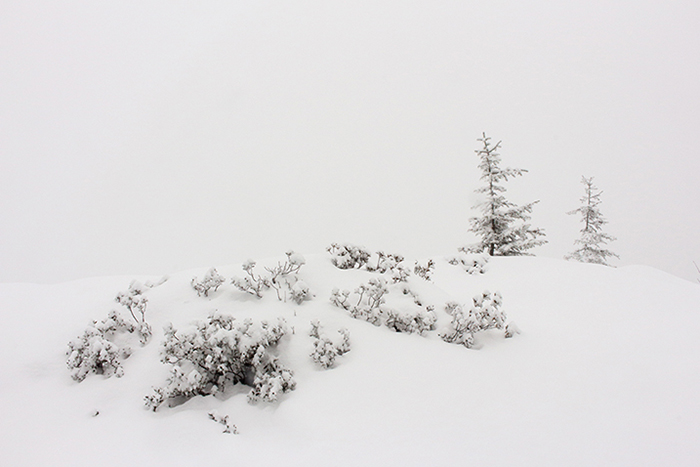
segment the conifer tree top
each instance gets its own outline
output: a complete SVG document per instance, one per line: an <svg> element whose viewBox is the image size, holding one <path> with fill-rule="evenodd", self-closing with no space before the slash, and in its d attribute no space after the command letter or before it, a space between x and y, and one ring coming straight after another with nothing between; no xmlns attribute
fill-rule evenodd
<svg viewBox="0 0 700 467"><path fill-rule="evenodd" d="M616 240L616 238L603 232L601 227L608 222L602 215L599 208L602 192L593 183L593 177L582 176L581 182L584 186L585 193L580 199L581 207L566 213L570 215L580 214L583 225L580 238L573 242L580 247L564 257L568 260L575 260L581 262L600 264L609 266L608 258L615 257L619 258L618 255L609 250L605 249L605 245L609 242Z"/></svg>
<svg viewBox="0 0 700 467"><path fill-rule="evenodd" d="M480 160L478 166L482 173L480 178L485 184L476 189L476 193L484 195L485 199L473 207L481 212L481 216L470 218L471 230L482 239L477 243L464 249L475 254L485 252L492 256L503 256L526 255L529 249L547 243L542 237L546 234L540 229L534 228L529 224L530 216L533 207L538 201L519 206L507 200L504 195L506 189L502 183L513 177L520 176L528 171L524 169L504 168L500 167L501 158L498 152L501 146L501 141L493 145L490 138L484 132L478 140L484 146L475 151Z"/></svg>

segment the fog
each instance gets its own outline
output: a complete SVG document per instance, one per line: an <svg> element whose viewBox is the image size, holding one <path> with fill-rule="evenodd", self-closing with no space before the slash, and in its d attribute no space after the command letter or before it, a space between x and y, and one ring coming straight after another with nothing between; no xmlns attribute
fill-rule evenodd
<svg viewBox="0 0 700 467"><path fill-rule="evenodd" d="M527 175L508 183L508 197L519 205L537 199L532 224L545 229L549 243L532 253L559 258L571 251L581 225L576 217L565 214L579 205L581 175L592 176L603 191L601 210L609 222L606 231L619 239L609 246L622 257L614 265L645 264L691 280L700 276L692 261L700 261L698 187L700 135L700 5L696 2L627 1L411 2L375 0L350 2L286 1L237 2L133 1L3 2L0 12L0 282L57 282L98 275L160 274L277 255L290 249L317 254L332 242L349 241L414 257L445 255L476 239L468 232L479 181L476 140L484 132L502 144L503 165L529 169Z"/></svg>

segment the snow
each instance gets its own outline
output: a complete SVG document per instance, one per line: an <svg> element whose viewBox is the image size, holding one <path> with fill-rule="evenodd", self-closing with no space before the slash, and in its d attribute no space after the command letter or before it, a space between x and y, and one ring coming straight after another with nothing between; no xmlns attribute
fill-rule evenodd
<svg viewBox="0 0 700 467"><path fill-rule="evenodd" d="M700 286L647 267L614 268L533 257L491 258L487 273L473 276L437 257L431 283L412 275L408 283L426 304L435 304L439 327L425 336L396 333L354 318L328 301L333 289L352 289L378 275L362 270L341 270L331 265L330 254L308 255L298 275L316 297L301 304L280 302L271 289L261 299L234 288L229 278L241 274L241 265L216 266L227 281L207 297L198 297L189 281L206 273L207 268L172 274L167 281L143 293L149 298L145 318L153 326L153 339L144 347L134 346L121 378L90 375L81 384L73 381L65 364L67 343L80 335L90 321L104 319L112 309L128 314L113 298L133 280L159 282L159 278L123 277L96 278L55 285L0 284L0 376L0 456L4 465L22 466L217 465L459 465L504 466L697 465L700 460L700 399L700 313ZM170 368L158 360L165 323L181 329L214 311L273 322L282 315L295 332L285 338L278 349L284 364L294 370L297 388L273 404L247 402L248 387L236 386L223 397L196 397L183 404L149 413L142 400L152 387L164 384ZM443 303L452 300L467 305L484 290L500 291L508 320L516 321L521 333L508 340L495 329L477 336L479 351L441 341L437 334L449 321ZM308 336L312 320L319 320L329 336L344 327L350 331L351 350L336 360L334 368L324 371L309 358L314 341ZM224 426L210 417L209 412L235 426L239 434L223 434ZM258 261L258 268L275 265L280 258Z"/></svg>

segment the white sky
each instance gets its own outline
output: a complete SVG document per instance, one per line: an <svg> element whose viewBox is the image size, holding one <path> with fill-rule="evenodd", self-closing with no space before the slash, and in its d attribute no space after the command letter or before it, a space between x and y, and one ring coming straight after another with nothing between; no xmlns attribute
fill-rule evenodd
<svg viewBox="0 0 700 467"><path fill-rule="evenodd" d="M546 230L550 243L534 253L559 258L571 250L580 226L577 219L564 213L578 207L581 175L592 176L604 192L602 209L617 240L610 247L623 257L616 264L647 264L689 279L698 277L691 260L700 261L698 201L700 197L700 3L693 1L353 1L238 2L132 1L38 1L0 3L0 282L54 282L95 275L168 273L191 267L217 265L281 254L287 249L319 253L331 242L348 241L413 256L443 255L474 240L467 231L478 182L476 139L483 131L502 143L504 165L528 168L531 173L509 184L510 199L520 204L539 198L532 222Z"/></svg>

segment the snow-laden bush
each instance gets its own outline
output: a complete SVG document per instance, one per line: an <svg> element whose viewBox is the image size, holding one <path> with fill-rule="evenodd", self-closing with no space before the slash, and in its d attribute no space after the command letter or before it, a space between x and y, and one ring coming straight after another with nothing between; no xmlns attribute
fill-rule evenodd
<svg viewBox="0 0 700 467"><path fill-rule="evenodd" d="M488 269L489 256L485 254L471 254L467 252L466 248L463 247L459 249L460 253L456 255L447 258L448 263L455 266L459 266L469 274L474 275L481 274L485 274Z"/></svg>
<svg viewBox="0 0 700 467"><path fill-rule="evenodd" d="M203 296L208 297L210 290L217 291L220 286L227 280L217 272L216 268L211 267L200 282L195 276L190 283L199 296Z"/></svg>
<svg viewBox="0 0 700 467"><path fill-rule="evenodd" d="M147 287L137 281L133 281L130 285L128 290L124 292L119 292L114 300L128 309L132 317L136 323L136 327L142 344L145 345L150 339L152 335L152 329L145 319L145 314L148 300L144 295ZM138 313L140 319L136 317Z"/></svg>
<svg viewBox="0 0 700 467"><path fill-rule="evenodd" d="M232 284L242 291L246 292L261 298L263 297L263 291L270 287L269 279L259 275L256 275L253 271L256 265L256 262L252 260L248 260L242 265L242 269L247 273L247 276L242 278L234 277L232 279Z"/></svg>
<svg viewBox="0 0 700 467"><path fill-rule="evenodd" d="M333 243L327 250L332 256L331 260L334 265L341 269L364 269L370 272L375 272L388 275L393 283L401 282L405 282L410 275L410 270L403 264L404 256L397 254L389 254L379 251L373 254L365 248L350 244L339 244Z"/></svg>
<svg viewBox="0 0 700 467"><path fill-rule="evenodd" d="M208 418L220 424L224 427L223 433L228 434L239 434L239 433L235 424L231 424L230 421L229 415L220 415L217 411L212 411L208 413Z"/></svg>
<svg viewBox="0 0 700 467"><path fill-rule="evenodd" d="M381 277L376 277L369 280L367 284L362 284L351 293L348 289L341 291L337 288L333 290L330 299L332 304L348 311L353 318L365 320L377 326L384 324L390 329L397 332L416 333L421 334L434 329L437 319L432 306L425 306L416 293L411 290L408 284L402 283L401 288L404 295L410 295L417 309L409 312L397 310L386 305L386 297L389 292L387 282ZM391 287L400 287L396 284Z"/></svg>
<svg viewBox="0 0 700 467"><path fill-rule="evenodd" d="M306 261L302 255L291 251L286 252L287 260L280 262L274 267L264 267L268 274L262 275L256 274L254 270L256 263L250 259L241 267L248 275L242 278L235 277L232 280L232 284L241 290L262 299L264 290L271 288L275 290L278 300L286 302L288 296L299 304L306 300L310 300L313 296L306 284L298 278L297 274Z"/></svg>
<svg viewBox="0 0 700 467"><path fill-rule="evenodd" d="M332 339L322 331L323 329L319 321L311 321L311 329L309 334L313 339L314 350L310 355L314 362L321 366L322 368L327 369L333 366L337 357L341 356L350 351L350 340L349 331L344 328L337 331L340 335L340 341Z"/></svg>
<svg viewBox="0 0 700 467"><path fill-rule="evenodd" d="M402 314L392 309L386 310L386 318L385 325L396 332L412 333L423 334L428 331L434 330L437 318L432 307L428 306L419 310L412 314Z"/></svg>
<svg viewBox="0 0 700 467"><path fill-rule="evenodd" d="M252 362L255 369L255 375L252 389L248 395L248 401L252 403L260 401L269 402L275 402L281 394L289 392L295 389L296 385L295 379L292 371L282 366L278 359L267 354L262 347L259 347Z"/></svg>
<svg viewBox="0 0 700 467"><path fill-rule="evenodd" d="M120 377L125 373L121 362L131 355L132 349L125 342L124 334L132 334L138 330L137 326L122 319L116 311L111 311L106 319L92 322L80 337L68 343L67 360L67 366L71 372L72 378L76 381L81 382L91 373L103 375L108 378L113 375Z"/></svg>
<svg viewBox="0 0 700 467"><path fill-rule="evenodd" d="M362 284L352 293L352 299L350 291L346 290L333 289L330 299L331 303L348 311L353 318L364 320L376 325L380 325L382 320L381 317L382 311L379 307L386 302L384 297L388 292L386 282L383 278L379 277L370 279L367 284Z"/></svg>
<svg viewBox="0 0 700 467"><path fill-rule="evenodd" d="M370 259L371 253L363 247L358 246L347 243L343 244L338 244L334 243L326 249L332 255L331 262L340 269L353 269L363 267L368 261Z"/></svg>
<svg viewBox="0 0 700 467"><path fill-rule="evenodd" d="M404 259L403 255L393 254L387 254L381 251L377 251L375 259L374 254L365 266L366 270L370 272L376 272L388 275L393 283L402 282L406 282L410 274L410 272L403 263Z"/></svg>
<svg viewBox="0 0 700 467"><path fill-rule="evenodd" d="M465 347L470 348L474 346L474 335L479 332L491 329L504 329L506 317L505 312L501 310L502 300L500 293L496 292L493 294L485 290L483 293L474 297L472 305L468 312L465 312L463 306L456 302L448 302L445 307L445 310L452 318L449 331L445 334L441 334L440 337L447 342L464 345Z"/></svg>
<svg viewBox="0 0 700 467"><path fill-rule="evenodd" d="M286 322L281 319L273 326L264 321L257 325L250 319L241 322L230 316L216 313L209 316L206 320L197 322L193 329L178 331L170 325L166 326L161 361L173 366L165 386L153 388L153 393L145 397L146 405L154 411L165 401L175 398L189 398L199 395L221 394L228 386L242 383L253 387L248 396L250 401L275 401L281 394L294 390L295 384L292 371L283 367L275 356L270 353L287 331Z"/></svg>
<svg viewBox="0 0 700 467"><path fill-rule="evenodd" d="M419 295L412 290L408 284L404 283L401 288L403 295L410 296L414 304L418 309L414 311L400 313L399 311L386 307L383 308L385 316L385 325L396 332L413 333L424 334L425 332L434 330L437 318L432 305L425 306Z"/></svg>
<svg viewBox="0 0 700 467"><path fill-rule="evenodd" d="M421 262L417 261L415 262L414 271L415 274L420 277L427 281L431 281L431 276L434 270L435 264L432 258Z"/></svg>
<svg viewBox="0 0 700 467"><path fill-rule="evenodd" d="M298 304L300 304L307 300L311 300L313 296L308 285L304 281L298 280L294 285L290 287L290 298Z"/></svg>

